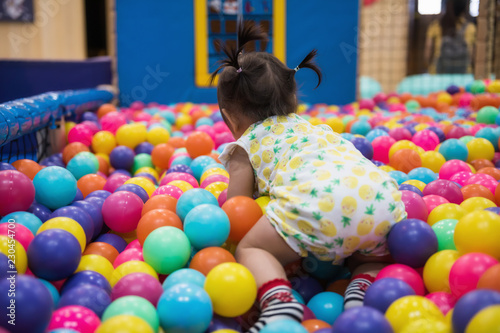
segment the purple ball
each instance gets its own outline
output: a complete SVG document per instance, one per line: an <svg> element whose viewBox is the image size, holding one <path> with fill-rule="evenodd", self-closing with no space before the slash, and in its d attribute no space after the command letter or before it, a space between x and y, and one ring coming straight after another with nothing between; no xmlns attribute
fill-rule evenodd
<svg viewBox="0 0 500 333"><path fill-rule="evenodd" d="M485 209L486 211L490 211L500 215L500 207L490 207Z"/></svg>
<svg viewBox="0 0 500 333"><path fill-rule="evenodd" d="M314 278L310 276L304 276L300 277L295 277L290 279L291 284L293 289L297 291L302 297L306 305L312 297L319 293L323 292L325 290L320 283Z"/></svg>
<svg viewBox="0 0 500 333"><path fill-rule="evenodd" d="M423 196L432 195L437 195L442 197L446 199L451 203L460 204L463 200L463 195L460 188L457 184L452 181L443 179L438 179L427 184L423 191Z"/></svg>
<svg viewBox="0 0 500 333"><path fill-rule="evenodd" d="M9 259L5 254L1 253L0 254L0 281L4 279L3 278L7 277L11 274L7 273L9 270Z"/></svg>
<svg viewBox="0 0 500 333"><path fill-rule="evenodd" d="M65 293L70 289L83 285L93 285L101 288L106 291L110 296L112 288L110 284L106 278L101 274L94 271L86 270L85 271L81 271L74 274L65 281L63 285L61 290L61 294Z"/></svg>
<svg viewBox="0 0 500 333"><path fill-rule="evenodd" d="M478 312L487 307L493 305L500 305L500 293L496 291L487 289L477 289L467 293L460 298L455 305L452 317L453 331L457 333L464 333L469 322Z"/></svg>
<svg viewBox="0 0 500 333"><path fill-rule="evenodd" d="M11 164L3 162L0 162L0 171L9 170L16 170Z"/></svg>
<svg viewBox="0 0 500 333"><path fill-rule="evenodd" d="M442 142L446 140L446 135L445 135L443 130L438 127L432 126L430 127L428 127L427 130L429 130L435 133L438 137L441 143Z"/></svg>
<svg viewBox="0 0 500 333"><path fill-rule="evenodd" d="M166 173L168 174L174 172L180 172L187 173L194 176L194 174L192 170L191 170L189 166L182 164L177 164L168 169Z"/></svg>
<svg viewBox="0 0 500 333"><path fill-rule="evenodd" d="M43 205L35 201L28 209L28 211L36 216L40 219L42 223L50 219L51 211L50 209Z"/></svg>
<svg viewBox="0 0 500 333"><path fill-rule="evenodd" d="M100 210L101 209L104 203L105 199L101 197L88 197L83 201L86 201L94 204L98 206Z"/></svg>
<svg viewBox="0 0 500 333"><path fill-rule="evenodd" d="M97 114L93 112L84 112L81 119L82 123L84 121L89 121L93 122L98 123L99 120Z"/></svg>
<svg viewBox="0 0 500 333"><path fill-rule="evenodd" d="M154 145L148 142L143 142L136 146L135 150L134 148L135 154L140 154L144 153L150 155L154 147Z"/></svg>
<svg viewBox="0 0 500 333"><path fill-rule="evenodd" d="M422 197L423 197L423 192L422 194L421 190L414 186L409 184L402 184L399 186L399 190L401 191L404 190L411 191L417 194Z"/></svg>
<svg viewBox="0 0 500 333"><path fill-rule="evenodd" d="M371 161L374 165L378 167L381 166L385 165L383 162L375 160L371 160Z"/></svg>
<svg viewBox="0 0 500 333"><path fill-rule="evenodd" d="M86 307L93 311L97 315L101 317L105 310L109 305L111 303L111 299L109 295L103 288L93 285L87 284L83 284L83 285L68 289L61 296L59 301L58 308L61 308L65 306L78 305Z"/></svg>
<svg viewBox="0 0 500 333"><path fill-rule="evenodd" d="M359 150L364 157L371 160L373 157L374 152L371 143L366 138L360 137L354 137L351 141L357 150Z"/></svg>
<svg viewBox="0 0 500 333"><path fill-rule="evenodd" d="M133 176L136 177L142 177L150 179L155 185L157 185L157 181L155 177L152 175L146 172L140 172L142 173L138 173Z"/></svg>
<svg viewBox="0 0 500 333"><path fill-rule="evenodd" d="M111 195L111 193L107 191L103 190L96 190L87 195L88 196L84 199L86 200L93 197L97 197L105 199Z"/></svg>
<svg viewBox="0 0 500 333"><path fill-rule="evenodd" d="M103 219L101 209L97 204L91 202L91 199L87 200L83 200L77 201L72 203L71 206L73 206L81 208L86 212L89 214L92 219L94 226L93 238L94 238L99 234L102 229L103 223Z"/></svg>
<svg viewBox="0 0 500 333"><path fill-rule="evenodd" d="M72 219L82 226L86 236L86 243L89 244L93 236L94 232L94 224L92 219L90 215L80 207L70 206L62 207L56 210L51 214L50 218L61 217L67 217Z"/></svg>
<svg viewBox="0 0 500 333"><path fill-rule="evenodd" d="M111 166L116 169L121 169L130 170L133 165L135 153L131 148L124 146L116 146L111 152L109 156Z"/></svg>
<svg viewBox="0 0 500 333"><path fill-rule="evenodd" d="M114 174L123 174L129 177L131 177L131 173L129 171L122 169L117 169L111 173L110 176L112 176Z"/></svg>
<svg viewBox="0 0 500 333"><path fill-rule="evenodd" d="M399 222L394 225L388 235L387 242L389 250L394 260L398 263L406 265L415 268L419 268L424 266L428 258L438 250L438 242L437 237L430 225L423 221L418 219L407 219Z"/></svg>
<svg viewBox="0 0 500 333"><path fill-rule="evenodd" d="M405 282L399 279L393 278L384 278L376 281L367 289L364 300L364 305L376 309L382 313L385 313L386 311L393 302L398 299L405 296L415 295L415 291Z"/></svg>
<svg viewBox="0 0 500 333"><path fill-rule="evenodd" d="M115 193L121 191L127 191L135 194L141 198L144 203L149 199L149 195L148 194L141 186L134 184L126 184L119 186L115 191Z"/></svg>
<svg viewBox="0 0 500 333"><path fill-rule="evenodd" d="M120 253L123 251L128 244L127 243L124 239L117 235L109 233L107 233L99 236L95 241L96 242L104 242L111 245L116 248L116 250Z"/></svg>
<svg viewBox="0 0 500 333"><path fill-rule="evenodd" d="M351 308L345 311L339 316L332 327L332 332L339 333L371 333L375 332L380 333L393 333L393 329L388 321L381 312L369 307L363 306Z"/></svg>
<svg viewBox="0 0 500 333"><path fill-rule="evenodd" d="M214 314L214 315L207 330L207 332L212 332L223 329L230 329L234 330L238 332L242 332L242 328L234 318L228 318L220 316L216 314Z"/></svg>
<svg viewBox="0 0 500 333"><path fill-rule="evenodd" d="M74 197L73 202L79 201L84 199L83 195L80 189L78 187L76 190L75 199Z"/></svg>
<svg viewBox="0 0 500 333"><path fill-rule="evenodd" d="M458 86L454 85L450 85L446 90L446 92L450 94L451 95L453 95L460 92L460 88Z"/></svg>

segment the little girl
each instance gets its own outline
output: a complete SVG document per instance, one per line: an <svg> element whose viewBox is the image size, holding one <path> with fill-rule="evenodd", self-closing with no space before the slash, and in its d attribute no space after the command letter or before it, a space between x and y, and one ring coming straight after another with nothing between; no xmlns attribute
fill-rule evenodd
<svg viewBox="0 0 500 333"><path fill-rule="evenodd" d="M212 75L212 80L221 69L217 89L219 106L224 120L237 140L227 145L219 159L225 164L230 175L228 198L235 196L253 196L256 189L259 196L270 196L271 200L265 214L239 243L235 254L237 261L247 267L253 274L259 287L258 296L261 312L259 319L248 332L257 333L269 322L282 319L303 320L303 308L293 296L283 266L311 253L320 260L342 265L344 259L351 256L357 266L345 296L345 308L362 304L364 292L382 266L387 254L386 236L393 224L405 218L406 214L396 182L368 160L350 143L326 126L314 126L296 114L297 107L295 73L302 68L309 68L316 72L321 83L321 73L313 61L317 51L311 51L295 69L290 69L271 54L259 52L243 53L243 47L249 41L266 39L255 25L240 25L236 50L227 46L223 48L228 57Z"/></svg>

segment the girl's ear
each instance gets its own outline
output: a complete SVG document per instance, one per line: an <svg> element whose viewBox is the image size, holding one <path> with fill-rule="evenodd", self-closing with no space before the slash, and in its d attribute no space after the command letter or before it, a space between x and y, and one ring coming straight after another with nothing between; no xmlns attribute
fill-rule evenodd
<svg viewBox="0 0 500 333"><path fill-rule="evenodd" d="M222 108L221 111L222 116L226 124L229 128L230 130L233 134L234 135L236 128L236 124L231 117L230 113L224 108Z"/></svg>

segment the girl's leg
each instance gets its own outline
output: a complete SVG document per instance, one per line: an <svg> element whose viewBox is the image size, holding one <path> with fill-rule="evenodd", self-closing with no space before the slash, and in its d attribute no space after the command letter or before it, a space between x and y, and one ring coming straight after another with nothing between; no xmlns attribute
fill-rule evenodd
<svg viewBox="0 0 500 333"><path fill-rule="evenodd" d="M237 261L249 269L255 277L259 290L257 295L260 306L261 312L259 319L248 332L257 333L268 323L276 320L289 319L301 321L303 317L303 307L293 296L291 290L291 285L288 281L283 266L297 260L301 257L291 249L270 223L267 217L263 216L241 241L236 250L236 257Z"/></svg>

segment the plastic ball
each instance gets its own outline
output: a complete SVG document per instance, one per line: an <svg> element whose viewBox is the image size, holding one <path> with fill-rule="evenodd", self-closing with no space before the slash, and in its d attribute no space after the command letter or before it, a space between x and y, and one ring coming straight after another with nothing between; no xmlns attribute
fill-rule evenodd
<svg viewBox="0 0 500 333"><path fill-rule="evenodd" d="M34 178L33 183L36 193L35 198L37 202L51 209L56 209L67 205L71 203L75 197L77 188L77 182L74 176L67 170L63 168L55 166L47 167L41 170Z"/></svg>
<svg viewBox="0 0 500 333"><path fill-rule="evenodd" d="M210 153L214 148L214 142L210 136L206 133L201 131L195 131L188 136L186 140L186 148L189 154L193 158L195 158L202 155L206 155Z"/></svg>
<svg viewBox="0 0 500 333"><path fill-rule="evenodd" d="M429 212L429 214L433 210L440 205L444 204L449 203L449 201L442 197L437 195L427 195L423 197L423 199L426 205Z"/></svg>
<svg viewBox="0 0 500 333"><path fill-rule="evenodd" d="M477 287L479 289L486 289L495 290L499 292L500 292L500 264L495 264L497 265L492 266L485 271L481 276L478 282Z"/></svg>
<svg viewBox="0 0 500 333"><path fill-rule="evenodd" d="M90 128L82 124L78 124L71 129L68 134L68 141L69 143L78 142L83 144L87 147L91 145L93 134Z"/></svg>
<svg viewBox="0 0 500 333"><path fill-rule="evenodd" d="M29 207L27 211L37 218L42 222L44 222L49 219L51 212L52 211L43 205L36 202L32 202L34 203Z"/></svg>
<svg viewBox="0 0 500 333"><path fill-rule="evenodd" d="M319 330L324 328L328 329L332 326L322 320L314 319L308 319L302 321L302 325L307 331L308 332L315 332Z"/></svg>
<svg viewBox="0 0 500 333"><path fill-rule="evenodd" d="M436 253L432 255L426 263L424 267L423 274L423 278L426 288L431 292L450 292L449 277L450 272L451 268L456 261L459 257L458 252L453 250L444 250Z"/></svg>
<svg viewBox="0 0 500 333"><path fill-rule="evenodd" d="M93 136L92 141L92 150L96 153L102 153L108 155L110 154L112 150L116 147L116 141L114 136L113 133L106 131L100 131Z"/></svg>
<svg viewBox="0 0 500 333"><path fill-rule="evenodd" d="M428 212L426 204L420 196L414 192L404 190L400 192L403 194L401 199L405 206L406 211L409 219L418 219L426 222L428 216Z"/></svg>
<svg viewBox="0 0 500 333"><path fill-rule="evenodd" d="M118 145L122 145L133 149L139 144L146 141L147 135L147 130L145 126L138 123L132 124L127 124L120 127L116 132L116 140Z"/></svg>
<svg viewBox="0 0 500 333"><path fill-rule="evenodd" d="M166 143L167 143L170 137L170 134L168 130L164 128L160 127L156 127L149 130L146 135L147 141L155 146L159 144Z"/></svg>
<svg viewBox="0 0 500 333"><path fill-rule="evenodd" d="M419 319L436 320L445 323L445 317L436 305L431 301L421 296L405 296L392 303L385 314L385 316L390 323L395 332L401 332L406 325Z"/></svg>
<svg viewBox="0 0 500 333"><path fill-rule="evenodd" d="M93 271L98 273L102 275L110 282L112 276L113 270L113 266L106 258L99 255L92 254L88 254L82 256L77 268L75 272L88 271Z"/></svg>
<svg viewBox="0 0 500 333"><path fill-rule="evenodd" d="M422 167L411 170L408 174L409 179L413 179L421 181L427 184L433 181L437 180L438 177L432 170Z"/></svg>
<svg viewBox="0 0 500 333"><path fill-rule="evenodd" d="M129 261L144 261L142 248L130 248L125 250L118 255L113 263L113 267L116 268L120 266L122 264Z"/></svg>
<svg viewBox="0 0 500 333"><path fill-rule="evenodd" d="M237 196L229 199L223 204L222 208L226 213L229 219L231 226L229 235L229 239L235 242L239 242L245 235L257 222L262 216L262 210L258 204L253 199L242 196Z"/></svg>
<svg viewBox="0 0 500 333"><path fill-rule="evenodd" d="M54 211L51 215L51 220L48 220L49 223L55 223L53 222L49 222L53 219L59 217L65 217L73 220L79 224L82 228L85 234L86 245L90 242L93 236L94 232L94 224L90 215L86 211L79 207L71 206L62 207ZM81 236L77 236L75 233L75 237L79 240ZM68 221L66 222L72 225L72 222ZM43 229L47 228L47 226L42 226ZM71 232L68 228L66 230ZM61 221L60 223L65 223Z"/></svg>
<svg viewBox="0 0 500 333"><path fill-rule="evenodd" d="M79 286L67 290L62 294L59 302L59 306L62 307L72 305L78 305L83 306L90 309L100 317L101 317L103 313L106 308L111 302L110 296L108 294L105 290L97 286L87 284Z"/></svg>
<svg viewBox="0 0 500 333"><path fill-rule="evenodd" d="M492 193L493 194L495 194L496 189L498 186L498 181L494 178L493 177L486 174L477 173L477 174L472 175L465 183L465 185L474 184L478 184L484 186L489 189Z"/></svg>
<svg viewBox="0 0 500 333"><path fill-rule="evenodd" d="M71 172L76 179L78 180L84 176L90 174L94 174L98 171L99 167L99 163L95 155L89 152L80 152L70 160L67 165L67 170Z"/></svg>
<svg viewBox="0 0 500 333"><path fill-rule="evenodd" d="M393 278L384 278L374 282L366 291L364 299L364 305L379 310L381 313L385 313L389 306L396 300L404 296L415 295L415 291L405 282L399 279Z"/></svg>
<svg viewBox="0 0 500 333"><path fill-rule="evenodd" d="M154 331L148 323L148 322L143 319L133 315L123 314L125 315L118 315L111 318L102 323L94 333L113 333L117 332L136 333L154 333Z"/></svg>
<svg viewBox="0 0 500 333"><path fill-rule="evenodd" d="M439 138L433 131L427 130L423 130L418 132L412 137L412 142L416 144L417 146L421 147L426 151L430 151L435 149L436 147L440 142Z"/></svg>
<svg viewBox="0 0 500 333"><path fill-rule="evenodd" d="M74 220L70 218L64 217L54 217L47 221L38 229L37 234L38 236L42 232L48 230L58 229L63 230L68 232L75 237L80 245L82 254L87 243L86 238L85 232L83 228L79 223Z"/></svg>
<svg viewBox="0 0 500 333"><path fill-rule="evenodd" d="M111 166L116 169L120 169L129 170L132 168L134 161L135 154L133 150L129 147L125 146L118 146L112 150L109 156Z"/></svg>
<svg viewBox="0 0 500 333"><path fill-rule="evenodd" d="M451 203L443 204L435 208L428 216L427 223L432 226L436 223L442 220L447 219L454 219L458 220L468 213L466 210L459 205Z"/></svg>
<svg viewBox="0 0 500 333"><path fill-rule="evenodd" d="M152 194L153 194L156 188L152 181L150 179L142 177L134 177L129 179L123 184L134 184L139 186L143 188L147 193L150 198Z"/></svg>
<svg viewBox="0 0 500 333"><path fill-rule="evenodd" d="M463 195L461 191L460 187L451 181L442 179L437 180L433 181L426 185L423 192L424 196L431 195L436 195L440 196L444 198L451 203L460 204L463 200Z"/></svg>
<svg viewBox="0 0 500 333"><path fill-rule="evenodd" d="M360 137L356 137L351 140L351 141L357 150L359 150L365 158L370 159L372 159L374 155L374 150L371 143L365 138Z"/></svg>
<svg viewBox="0 0 500 333"><path fill-rule="evenodd" d="M497 116L498 116L500 112L499 112L498 108L491 106L485 106L478 111L477 115L476 120L478 123L489 124L495 124L495 120Z"/></svg>
<svg viewBox="0 0 500 333"><path fill-rule="evenodd" d="M130 315L135 316L144 320L150 325L154 332L157 332L159 327L159 318L155 308L149 301L141 297L135 296L126 296L118 299L112 302L106 309L103 314L102 319L104 323L109 319L116 316L123 315Z"/></svg>
<svg viewBox="0 0 500 333"><path fill-rule="evenodd" d="M450 160L443 164L443 165L439 171L439 178L441 179L445 179L450 180L451 177L457 173L462 171L470 173L471 171L468 165L464 161L455 159L454 160Z"/></svg>
<svg viewBox="0 0 500 333"><path fill-rule="evenodd" d="M373 159L384 163L387 164L389 163L389 151L392 146L392 145L396 143L396 140L391 137L387 136L381 136L376 138L372 141L373 153Z"/></svg>
<svg viewBox="0 0 500 333"><path fill-rule="evenodd" d="M155 209L151 210L142 216L137 226L137 235L139 243L143 245L148 235L154 230L161 227L168 226L175 227L183 231L183 225L181 221L177 215L173 212L169 210L163 209Z"/></svg>
<svg viewBox="0 0 500 333"><path fill-rule="evenodd" d="M215 267L223 263L229 263L227 262L237 263L234 257L228 250L218 247L207 247L197 252L190 261L189 268L196 270L206 276Z"/></svg>
<svg viewBox="0 0 500 333"><path fill-rule="evenodd" d="M22 159L15 161L11 164L16 170L24 174L29 177L32 181L35 176L42 168L39 164L34 161L27 159Z"/></svg>
<svg viewBox="0 0 500 333"><path fill-rule="evenodd" d="M482 138L476 138L467 143L468 155L467 161L469 162L474 160L481 159L492 160L494 156L495 149L492 143L486 139Z"/></svg>
<svg viewBox="0 0 500 333"><path fill-rule="evenodd" d="M375 281L388 277L399 279L405 282L415 291L416 295L420 295L423 296L425 290L423 281L417 271L410 267L405 265L399 264L392 264L385 267L377 274Z"/></svg>
<svg viewBox="0 0 500 333"><path fill-rule="evenodd" d="M177 214L183 222L187 214L195 207L201 204L210 204L218 206L217 199L209 192L203 189L196 188L198 189L192 189L183 193L181 197L178 200L176 210Z"/></svg>
<svg viewBox="0 0 500 333"><path fill-rule="evenodd" d="M331 292L321 292L310 299L307 304L307 307L310 308L316 317L316 318L324 321L331 325L334 323L338 316L342 313L343 309L343 298L341 295Z"/></svg>
<svg viewBox="0 0 500 333"><path fill-rule="evenodd" d="M498 323L498 319L500 315L500 305L491 305L481 310L476 314L471 319L466 327L465 333L498 333L500 330L500 326Z"/></svg>
<svg viewBox="0 0 500 333"><path fill-rule="evenodd" d="M393 332L391 325L383 315L382 313L369 307L363 306L349 309L343 312L336 320L332 328L332 332L345 333L367 333L372 332L389 333Z"/></svg>
<svg viewBox="0 0 500 333"><path fill-rule="evenodd" d="M500 216L492 212L484 211L475 211L466 215L460 219L455 228L454 239L455 244L458 250L461 254L473 252L479 252L490 255L498 260L500 257L500 245L498 241L500 238Z"/></svg>
<svg viewBox="0 0 500 333"><path fill-rule="evenodd" d="M180 230L174 227L166 226L153 230L147 237L144 243L143 252L145 262L149 264L160 274L169 274L180 268L184 267L190 257L191 251L190 243L188 237Z"/></svg>
<svg viewBox="0 0 500 333"><path fill-rule="evenodd" d="M115 300L121 297L133 295L141 297L149 301L152 305L156 306L159 298L164 291L160 282L154 277L148 274L139 272L135 273L131 273L121 278L114 286L111 293L111 298Z"/></svg>
<svg viewBox="0 0 500 333"><path fill-rule="evenodd" d="M444 219L432 225L432 228L437 237L438 241L438 251L447 250L456 250L454 239L454 234L456 225L459 221L455 219Z"/></svg>
<svg viewBox="0 0 500 333"><path fill-rule="evenodd" d="M105 224L112 230L119 232L130 232L136 229L141 216L143 206L143 202L136 194L126 191L120 191L113 194L106 199L102 208L102 212Z"/></svg>
<svg viewBox="0 0 500 333"><path fill-rule="evenodd" d="M127 261L119 266L113 271L110 279L110 283L113 288L123 277L133 273L144 273L148 274L157 279L158 279L158 275L154 268L147 263L142 261Z"/></svg>
<svg viewBox="0 0 500 333"><path fill-rule="evenodd" d="M203 204L195 207L187 214L184 220L184 230L192 246L196 249L200 249L212 246L221 246L226 240L230 231L230 222L228 216L222 209L217 206L209 204Z"/></svg>
<svg viewBox="0 0 500 333"><path fill-rule="evenodd" d="M461 141L457 139L448 139L442 143L439 149L439 153L443 155L443 156L447 161L456 159L464 161L468 160L469 152L466 145Z"/></svg>
<svg viewBox="0 0 500 333"><path fill-rule="evenodd" d="M36 216L27 212L19 211L8 214L4 216L0 219L0 223L9 223L14 221L15 225L13 226L22 225L29 229L34 236L42 225L42 221Z"/></svg>
<svg viewBox="0 0 500 333"><path fill-rule="evenodd" d="M438 291L440 292L433 292L426 295L425 297L430 300L435 304L436 304L443 314L446 315L454 306L456 302L456 300L452 294L448 292L444 292Z"/></svg>
<svg viewBox="0 0 500 333"><path fill-rule="evenodd" d="M75 332L88 333L95 332L101 323L99 317L91 310L82 306L75 305L73 306L68 306L55 310L49 324L48 329L51 332L59 332L63 333L70 332L62 329L72 330L75 329Z"/></svg>
<svg viewBox="0 0 500 333"><path fill-rule="evenodd" d="M398 184L401 184L409 180L409 176L405 173L401 171L395 171L397 170L388 172L389 176L395 180L396 180Z"/></svg>
<svg viewBox="0 0 500 333"><path fill-rule="evenodd" d="M477 289L479 290L474 290L466 294L457 301L452 315L453 331L461 333L466 331L467 326L477 313L486 308L493 305L500 305L500 293L495 291ZM497 322L498 324L498 317Z"/></svg>
<svg viewBox="0 0 500 333"><path fill-rule="evenodd" d="M93 285L102 289L111 295L111 287L108 281L102 274L92 271L82 271L74 274L67 279L64 283L61 289L61 293L65 293L66 291L79 286L84 285Z"/></svg>
<svg viewBox="0 0 500 333"><path fill-rule="evenodd" d="M490 200L491 202L495 202L496 200L494 194L492 194L490 190L484 186L477 184L469 184L461 188L461 191L465 200L470 199L468 198L479 197L484 198Z"/></svg>
<svg viewBox="0 0 500 333"><path fill-rule="evenodd" d="M162 286L164 290L168 290L171 287L178 284L187 283L197 285L203 289L205 281L205 276L201 273L196 270L188 268L183 268L185 269L180 269L174 272L167 277L164 282Z"/></svg>
<svg viewBox="0 0 500 333"><path fill-rule="evenodd" d="M0 223L0 235L6 236L11 238L15 240L21 244L24 249L28 249L29 244L30 244L34 237L32 233L28 228L21 224L5 223Z"/></svg>
<svg viewBox="0 0 500 333"><path fill-rule="evenodd" d="M80 262L82 250L81 246L76 238L72 234L65 230L57 229L50 229L40 233L34 238L29 247L27 252L29 268L36 276L51 281L61 280L68 277L74 273Z"/></svg>
<svg viewBox="0 0 500 333"><path fill-rule="evenodd" d="M428 168L429 169L436 173L438 173L446 161L444 157L438 152L434 151L427 151L422 154L421 155L422 163L422 167Z"/></svg>
<svg viewBox="0 0 500 333"><path fill-rule="evenodd" d="M400 171L407 173L414 169L422 166L422 161L420 156L415 150L411 149L402 149L397 151L389 158L389 162L391 166Z"/></svg>

